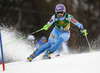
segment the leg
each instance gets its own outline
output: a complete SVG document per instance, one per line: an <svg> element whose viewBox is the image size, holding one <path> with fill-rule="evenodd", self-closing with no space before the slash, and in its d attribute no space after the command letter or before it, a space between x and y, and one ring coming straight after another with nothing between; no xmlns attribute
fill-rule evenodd
<svg viewBox="0 0 100 73"><path fill-rule="evenodd" d="M48 42L42 46L29 56L29 57L31 60L32 62L32 58L33 59L37 56L39 55L47 49L51 47L51 46L54 42L55 40L56 42L57 37L58 37L56 33L56 30L54 28L49 37L49 38Z"/></svg>
<svg viewBox="0 0 100 73"><path fill-rule="evenodd" d="M62 33L59 37L57 41L49 48L45 54L45 55L53 53L64 41L68 41L68 40L70 37L70 32L66 32L68 33Z"/></svg>
<svg viewBox="0 0 100 73"><path fill-rule="evenodd" d="M52 45L47 51L45 54L45 55L53 53L63 42L64 40L61 38L60 38L53 44Z"/></svg>
<svg viewBox="0 0 100 73"><path fill-rule="evenodd" d="M47 43L45 44L38 49L29 56L32 60L33 59L37 56L39 55L51 46L52 45L50 45Z"/></svg>

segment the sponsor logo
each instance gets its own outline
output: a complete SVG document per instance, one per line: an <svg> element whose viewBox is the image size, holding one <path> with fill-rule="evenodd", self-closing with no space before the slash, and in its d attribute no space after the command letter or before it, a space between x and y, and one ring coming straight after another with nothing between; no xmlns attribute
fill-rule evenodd
<svg viewBox="0 0 100 73"><path fill-rule="evenodd" d="M70 27L70 23L63 29L65 30Z"/></svg>
<svg viewBox="0 0 100 73"><path fill-rule="evenodd" d="M59 9L61 9L61 7L56 8Z"/></svg>
<svg viewBox="0 0 100 73"><path fill-rule="evenodd" d="M65 22L64 21L60 21L59 24L64 24Z"/></svg>
<svg viewBox="0 0 100 73"><path fill-rule="evenodd" d="M75 23L76 23L76 20L75 20L71 18L71 21Z"/></svg>
<svg viewBox="0 0 100 73"><path fill-rule="evenodd" d="M55 38L55 36L51 34L50 36L53 38Z"/></svg>

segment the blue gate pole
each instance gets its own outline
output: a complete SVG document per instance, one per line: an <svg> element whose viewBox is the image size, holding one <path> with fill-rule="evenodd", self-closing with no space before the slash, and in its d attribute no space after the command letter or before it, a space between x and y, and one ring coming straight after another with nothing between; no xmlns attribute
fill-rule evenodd
<svg viewBox="0 0 100 73"><path fill-rule="evenodd" d="M3 53L2 41L1 30L0 28L0 42L1 50L2 62L3 72L5 70L5 66Z"/></svg>

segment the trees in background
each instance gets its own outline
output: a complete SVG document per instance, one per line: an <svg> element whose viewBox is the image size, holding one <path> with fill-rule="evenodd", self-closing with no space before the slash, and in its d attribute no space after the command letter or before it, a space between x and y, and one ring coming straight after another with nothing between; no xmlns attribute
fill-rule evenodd
<svg viewBox="0 0 100 73"><path fill-rule="evenodd" d="M73 15L78 21L83 23L85 28L87 29L89 34L88 36L90 40L94 40L99 36L100 28L99 30L100 26L100 0L0 0L0 22L7 26L10 26L8 25L15 27L16 29L21 31L25 33L26 34L27 34L43 27L43 25L45 25L49 19L54 13L55 7L58 3L64 3L67 8L67 12ZM79 38L85 38L81 36L80 37L81 33L78 37L76 37L79 33L78 28L73 25L71 25L71 30L73 34L70 36L72 36L72 40L74 40L74 48L76 44L83 45L83 43L82 44L79 42L83 42L83 41L84 39L79 40L81 39ZM50 32L53 27L51 27L48 33L46 31L40 32L39 31L39 36L36 34L37 37L42 36L40 35L44 35L48 37L48 36ZM45 34L46 33L48 34ZM76 43L77 42L79 43Z"/></svg>

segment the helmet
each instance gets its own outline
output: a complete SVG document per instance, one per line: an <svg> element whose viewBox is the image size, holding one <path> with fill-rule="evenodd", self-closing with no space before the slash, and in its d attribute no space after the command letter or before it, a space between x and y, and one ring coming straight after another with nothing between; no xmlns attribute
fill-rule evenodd
<svg viewBox="0 0 100 73"><path fill-rule="evenodd" d="M63 4L59 4L57 5L56 5L55 9L55 13L63 11L65 14L66 10L66 8Z"/></svg>
<svg viewBox="0 0 100 73"><path fill-rule="evenodd" d="M30 35L26 38L29 40L35 40L35 37L32 35Z"/></svg>
<svg viewBox="0 0 100 73"><path fill-rule="evenodd" d="M43 37L42 35L41 40L45 39L46 40L48 39L44 36Z"/></svg>

